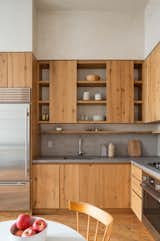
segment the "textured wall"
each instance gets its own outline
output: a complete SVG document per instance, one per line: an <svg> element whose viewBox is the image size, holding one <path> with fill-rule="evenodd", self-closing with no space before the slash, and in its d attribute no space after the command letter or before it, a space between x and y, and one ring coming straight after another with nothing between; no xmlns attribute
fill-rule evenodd
<svg viewBox="0 0 160 241"><path fill-rule="evenodd" d="M112 141L116 146L116 156L127 156L127 148L128 140L136 138L142 141L143 156L153 156L157 155L157 135L134 135L129 134L127 135L41 135L41 156L66 155L76 155L78 151L78 141L81 136L83 140L83 150L86 155L100 155L101 151L101 145L105 144L107 145ZM156 125L103 125L99 125L101 128L109 130L154 130L156 127ZM66 129L83 129L87 128L87 125L60 125ZM42 126L41 129L43 131L47 129L55 129L55 125L49 125L47 126ZM50 149L48 146L48 140L52 146Z"/></svg>

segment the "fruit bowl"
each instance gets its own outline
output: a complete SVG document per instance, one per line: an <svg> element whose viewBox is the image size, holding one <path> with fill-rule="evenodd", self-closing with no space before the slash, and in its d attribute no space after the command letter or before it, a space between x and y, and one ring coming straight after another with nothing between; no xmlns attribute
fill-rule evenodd
<svg viewBox="0 0 160 241"><path fill-rule="evenodd" d="M35 233L32 234L24 237L22 236L17 236L16 233L19 232L23 232L26 230L20 231L22 230L18 230L16 223L16 222L11 226L10 231L10 240L13 241L46 241L47 231L47 224L45 220L41 218L35 217L31 217L31 227L35 221L39 219L39 220L43 220L45 222L46 226L42 231Z"/></svg>

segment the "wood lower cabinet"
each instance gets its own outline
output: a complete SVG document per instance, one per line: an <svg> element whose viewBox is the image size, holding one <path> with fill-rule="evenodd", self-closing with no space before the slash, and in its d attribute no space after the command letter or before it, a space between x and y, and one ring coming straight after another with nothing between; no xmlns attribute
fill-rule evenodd
<svg viewBox="0 0 160 241"><path fill-rule="evenodd" d="M132 163L131 170L131 207L132 211L133 211L140 221L142 221L142 189L141 185L142 181L142 170L133 164Z"/></svg>
<svg viewBox="0 0 160 241"><path fill-rule="evenodd" d="M76 107L77 97L77 85L76 81L77 77L77 62L75 61L52 61L51 66L51 71L50 92L50 122L53 123L76 123L77 119Z"/></svg>
<svg viewBox="0 0 160 241"><path fill-rule="evenodd" d="M110 71L107 82L107 111L108 115L107 116L108 122L113 123L132 123L134 120L134 87L133 66L133 62L131 61L109 61L110 67Z"/></svg>
<svg viewBox="0 0 160 241"><path fill-rule="evenodd" d="M130 208L130 164L59 164L33 164L33 209L61 208L67 208L68 204L68 200L72 200L88 202L92 204L96 205L102 208Z"/></svg>
<svg viewBox="0 0 160 241"><path fill-rule="evenodd" d="M83 164L75 165L71 164L62 166L63 171L61 174L61 185L60 183L61 188L60 195L62 198L60 204L60 208L67 208L67 200L72 199L91 203L98 206L102 208L130 208L130 165L124 164Z"/></svg>
<svg viewBox="0 0 160 241"><path fill-rule="evenodd" d="M33 181L32 200L32 208L35 209L46 209L59 208L59 175L60 167L59 165L45 164L35 164L37 165L33 165Z"/></svg>

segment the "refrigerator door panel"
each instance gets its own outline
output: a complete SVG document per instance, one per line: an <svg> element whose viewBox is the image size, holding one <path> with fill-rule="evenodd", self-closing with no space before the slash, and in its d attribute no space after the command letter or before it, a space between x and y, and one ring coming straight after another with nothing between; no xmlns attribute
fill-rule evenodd
<svg viewBox="0 0 160 241"><path fill-rule="evenodd" d="M29 104L0 104L0 181L16 181L29 180L29 165L30 161L29 154L29 114L30 108Z"/></svg>
<svg viewBox="0 0 160 241"><path fill-rule="evenodd" d="M30 209L30 184L29 182L27 183L0 183L0 211L29 211Z"/></svg>

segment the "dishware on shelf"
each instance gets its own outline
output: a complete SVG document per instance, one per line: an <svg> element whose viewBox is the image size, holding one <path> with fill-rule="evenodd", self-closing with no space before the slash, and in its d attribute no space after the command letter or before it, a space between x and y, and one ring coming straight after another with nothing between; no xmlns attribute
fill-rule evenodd
<svg viewBox="0 0 160 241"><path fill-rule="evenodd" d="M56 127L56 131L61 132L59 131L63 131L63 128L61 127Z"/></svg>
<svg viewBox="0 0 160 241"><path fill-rule="evenodd" d="M95 93L94 98L96 100L102 100L102 97L100 93Z"/></svg>
<svg viewBox="0 0 160 241"><path fill-rule="evenodd" d="M86 76L86 80L89 81L96 81L100 80L100 76L98 75L92 74L90 74Z"/></svg>
<svg viewBox="0 0 160 241"><path fill-rule="evenodd" d="M104 121L105 120L105 116L101 115L93 115L93 121Z"/></svg>
<svg viewBox="0 0 160 241"><path fill-rule="evenodd" d="M83 91L83 100L90 100L90 92L89 91L85 91L84 93Z"/></svg>

